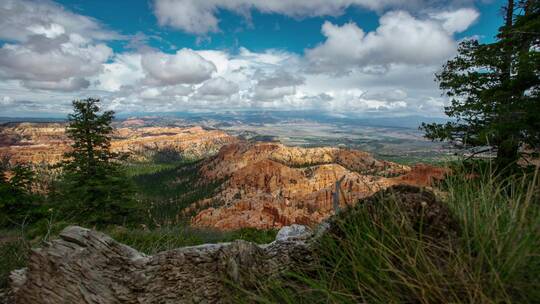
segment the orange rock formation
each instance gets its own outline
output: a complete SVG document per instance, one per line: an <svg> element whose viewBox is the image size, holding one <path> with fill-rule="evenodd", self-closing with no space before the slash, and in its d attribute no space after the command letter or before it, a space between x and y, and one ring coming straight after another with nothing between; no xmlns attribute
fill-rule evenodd
<svg viewBox="0 0 540 304"><path fill-rule="evenodd" d="M111 147L114 152L127 152L136 158L143 158L148 151L156 151L162 149L172 149L192 158L200 158L217 153L223 145L236 142L236 138L218 130L206 130L200 127L122 127L115 130ZM9 155L12 162L40 163L53 164L62 160L63 154L70 148L70 140L65 136L65 124L49 124L21 123L0 128L0 155Z"/></svg>
<svg viewBox="0 0 540 304"><path fill-rule="evenodd" d="M191 220L192 226L209 227L226 230L246 227L265 228L277 228L295 223L309 225L319 222L334 213L333 197L336 186L336 181L341 180L339 203L341 208L377 191L395 184L404 183L416 185L429 185L432 179L442 178L445 172L433 167L425 165L410 167L390 162L377 160L368 153L355 150L335 148L310 148L288 147L278 143L252 143L240 142L223 147L217 155L202 167L201 175L205 181L226 180L215 196L198 202L187 208L183 213L188 214L201 210Z"/></svg>

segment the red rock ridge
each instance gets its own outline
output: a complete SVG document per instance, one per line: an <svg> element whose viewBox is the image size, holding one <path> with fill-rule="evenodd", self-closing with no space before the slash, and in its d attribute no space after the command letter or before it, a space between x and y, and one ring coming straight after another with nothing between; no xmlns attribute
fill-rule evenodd
<svg viewBox="0 0 540 304"><path fill-rule="evenodd" d="M184 210L185 215L204 209L196 214L191 221L193 226L214 228L226 230L250 227L265 229L270 228L277 228L295 223L300 224L313 224L321 221L334 213L333 198L336 181L342 179L339 203L341 208L377 191L395 184L404 183L418 185L428 185L433 175L437 178L441 177L437 168L425 166L410 167L390 162L376 160L368 153L355 150L336 148L312 148L288 147L278 143L252 143L241 142L224 146L216 156L202 167L201 174L205 180L227 179L217 194L211 198L197 202Z"/></svg>

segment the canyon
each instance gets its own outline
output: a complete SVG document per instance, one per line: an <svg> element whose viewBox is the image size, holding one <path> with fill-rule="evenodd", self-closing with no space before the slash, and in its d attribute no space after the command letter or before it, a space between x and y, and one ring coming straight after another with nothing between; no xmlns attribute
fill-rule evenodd
<svg viewBox="0 0 540 304"><path fill-rule="evenodd" d="M188 203L178 216L189 221L192 226L222 230L233 230L248 227L260 229L276 229L294 224L313 226L340 210L354 204L359 200L394 185L405 184L426 187L443 178L448 171L442 168L420 164L409 166L377 159L370 153L342 147L310 147L288 146L278 142L266 142L242 139L217 129L209 129L198 126L150 125L143 120L130 119L116 123L110 148L115 152L125 153L130 161L152 163L159 152L172 152L182 159L198 160L194 177L189 183L202 189L205 185L216 184L217 188L204 194L204 198ZM65 133L65 123L12 123L3 125L0 130L0 156L7 155L12 163L20 162L50 165L60 162L64 153L70 149L70 142ZM175 179L183 179L183 173L179 170Z"/></svg>
<svg viewBox="0 0 540 304"><path fill-rule="evenodd" d="M204 129L200 126L188 127L167 126L163 127L146 126L135 120L128 120L117 125L112 136L111 149L115 152L128 154L132 160L142 161L148 160L157 152L165 150L175 151L185 158L198 159L215 154L223 145L235 142L236 138L222 131ZM55 164L61 161L64 153L70 150L70 142L65 133L65 123L12 123L0 127L0 156L9 156L11 163Z"/></svg>

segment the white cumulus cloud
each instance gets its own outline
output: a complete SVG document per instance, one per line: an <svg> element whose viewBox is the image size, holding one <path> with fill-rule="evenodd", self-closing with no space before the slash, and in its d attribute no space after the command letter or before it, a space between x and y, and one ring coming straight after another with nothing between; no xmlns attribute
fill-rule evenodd
<svg viewBox="0 0 540 304"><path fill-rule="evenodd" d="M433 19L440 20L444 29L450 33L457 33L465 31L468 28L477 20L480 15L479 12L474 9L470 8L463 8L458 10L452 11L447 11L432 13L431 16Z"/></svg>
<svg viewBox="0 0 540 304"><path fill-rule="evenodd" d="M212 79L211 79L206 82L198 89L198 93L203 96L227 97L238 92L239 88L237 84L233 82L227 80L222 77L217 77Z"/></svg>
<svg viewBox="0 0 540 304"><path fill-rule="evenodd" d="M141 61L142 55L137 53L124 53L120 54L116 54L111 62L103 64L103 72L96 76L96 83L98 89L111 92L116 92L120 90L124 87L134 85L146 77L142 67Z"/></svg>
<svg viewBox="0 0 540 304"><path fill-rule="evenodd" d="M91 18L69 12L59 5L51 1L11 0L5 0L0 2L0 38L8 41L0 47L0 79L17 80L24 86L31 89L73 91L89 88L90 82L86 78L98 74L101 70L103 65L114 53L102 40L121 39L120 35L105 29L97 22Z"/></svg>
<svg viewBox="0 0 540 304"><path fill-rule="evenodd" d="M62 34L68 33L77 33L87 39L104 40L119 39L123 37L115 32L103 28L101 24L91 17L80 15L66 10L60 5L48 0L2 0L0 3L0 39L4 39L18 41L26 41L30 36L37 35L43 35L49 38L54 38Z"/></svg>
<svg viewBox="0 0 540 304"><path fill-rule="evenodd" d="M297 18L320 16L335 16L343 14L348 7L359 7L376 11L394 8L411 8L417 10L434 5L440 5L438 0L312 0L292 0L288 1L282 0L154 0L154 12L160 24L173 27L189 33L200 34L219 31L219 19L217 15L219 10L228 10L244 16L250 19L250 10L257 10L263 13L275 13ZM450 0L442 2L450 7L455 3L461 4L472 2L472 0Z"/></svg>
<svg viewBox="0 0 540 304"><path fill-rule="evenodd" d="M306 50L306 56L311 63L310 68L315 71L337 73L347 71L351 66L370 67L381 70L384 74L386 66L393 64L428 65L439 64L454 54L457 44L452 35L454 32L463 30L476 20L478 14L470 13L476 11L460 10L453 14L447 13L438 15L434 18L419 19L404 11L396 11L388 12L379 19L379 26L376 30L367 33L354 23L350 22L340 26L327 21L323 25L321 31L326 38L325 42L314 48ZM455 21L455 16L460 16L459 22Z"/></svg>
<svg viewBox="0 0 540 304"><path fill-rule="evenodd" d="M159 52L154 52L143 54L142 59L142 67L146 74L149 83L159 85L186 84L193 84L200 83L210 78L212 74L216 71L216 66L211 62L207 60L192 50L184 48L171 55Z"/></svg>
<svg viewBox="0 0 540 304"><path fill-rule="evenodd" d="M104 44L92 44L80 43L75 39L68 37L62 36L52 40L44 37L35 37L23 44L6 44L0 48L0 78L21 80L24 85L34 88L69 90L75 90L88 87L88 82L80 78L94 75L101 71L102 65L112 54L112 49ZM53 82L58 82L57 86Z"/></svg>

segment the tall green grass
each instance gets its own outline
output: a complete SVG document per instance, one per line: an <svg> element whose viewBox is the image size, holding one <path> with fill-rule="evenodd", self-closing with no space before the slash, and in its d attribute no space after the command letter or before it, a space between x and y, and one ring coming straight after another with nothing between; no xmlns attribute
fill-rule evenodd
<svg viewBox="0 0 540 304"><path fill-rule="evenodd" d="M459 225L459 234L447 239L433 239L424 234L407 219L406 211L394 200L386 199L375 204L378 212L374 213L364 205L358 205L354 210L354 216L348 216L338 224L342 235L327 234L317 244L316 263L261 283L255 291L242 291L238 301L267 303L534 303L540 300L540 217L538 173L503 178L493 173L487 167L474 175L467 174L468 170L459 169L439 186L445 203Z"/></svg>
<svg viewBox="0 0 540 304"><path fill-rule="evenodd" d="M12 270L24 267L30 250L29 242L21 236L19 231L9 230L1 230L0 235L0 290L8 287L8 279L9 275Z"/></svg>

